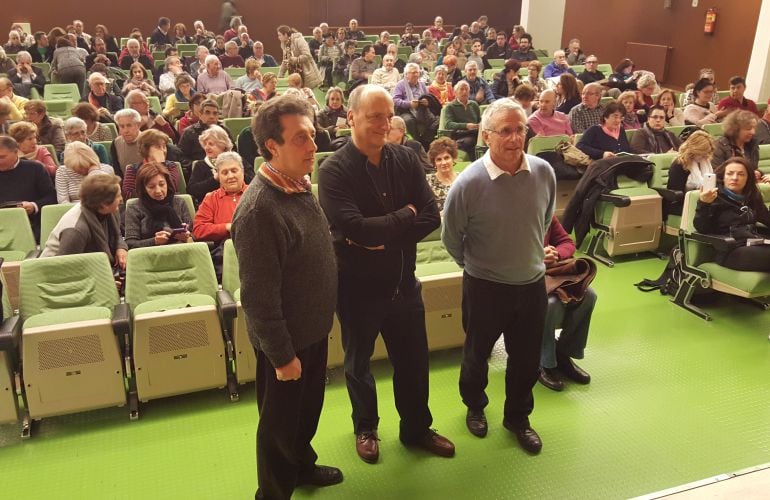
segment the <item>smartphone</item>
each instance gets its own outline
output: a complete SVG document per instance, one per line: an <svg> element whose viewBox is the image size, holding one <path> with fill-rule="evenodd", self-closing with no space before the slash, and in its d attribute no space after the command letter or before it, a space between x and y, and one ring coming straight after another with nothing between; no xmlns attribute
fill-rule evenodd
<svg viewBox="0 0 770 500"><path fill-rule="evenodd" d="M704 175L703 190L708 190L715 189L716 187L716 175L713 173L708 173Z"/></svg>
<svg viewBox="0 0 770 500"><path fill-rule="evenodd" d="M170 230L171 232L171 236L174 236L179 234L183 234L187 232L187 228L185 227L181 227L179 228L174 228Z"/></svg>

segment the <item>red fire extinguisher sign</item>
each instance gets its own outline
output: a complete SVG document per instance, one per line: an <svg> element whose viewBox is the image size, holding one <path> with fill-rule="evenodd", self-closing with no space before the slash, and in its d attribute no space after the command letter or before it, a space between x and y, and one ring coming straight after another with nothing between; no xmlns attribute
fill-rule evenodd
<svg viewBox="0 0 770 500"><path fill-rule="evenodd" d="M712 7L707 10L705 18L704 31L705 34L713 34L715 30L715 26L717 18L717 8Z"/></svg>

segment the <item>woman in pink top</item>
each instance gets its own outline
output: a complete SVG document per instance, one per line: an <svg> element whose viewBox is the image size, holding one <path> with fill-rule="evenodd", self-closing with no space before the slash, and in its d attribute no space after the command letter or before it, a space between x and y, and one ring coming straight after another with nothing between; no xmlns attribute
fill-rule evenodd
<svg viewBox="0 0 770 500"><path fill-rule="evenodd" d="M42 164L51 177L55 176L57 168L56 164L48 149L45 146L37 144L37 126L33 123L21 121L10 126L9 131L9 135L15 139L19 147L19 157L25 159L37 161Z"/></svg>

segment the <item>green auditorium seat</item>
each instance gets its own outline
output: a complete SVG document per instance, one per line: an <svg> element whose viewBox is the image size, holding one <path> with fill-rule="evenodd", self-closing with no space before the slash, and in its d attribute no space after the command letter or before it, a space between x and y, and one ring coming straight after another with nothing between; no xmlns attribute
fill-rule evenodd
<svg viewBox="0 0 770 500"><path fill-rule="evenodd" d="M251 121L251 117L246 117L244 118L225 118L223 122L227 130L229 131L232 138L237 138L242 130L250 127Z"/></svg>
<svg viewBox="0 0 770 500"><path fill-rule="evenodd" d="M699 196L699 191L686 192L679 241L679 247L682 253L681 262L682 280L675 296L671 301L707 321L711 320L711 315L692 304L691 299L694 292L700 289L709 289L748 299L765 309L770 309L767 299L759 300L770 295L770 273L739 271L729 269L713 262L717 250L730 248L731 238L698 233L694 226L694 215ZM762 190L765 203L770 201L769 192Z"/></svg>
<svg viewBox="0 0 770 500"><path fill-rule="evenodd" d="M760 171L764 174L770 174L770 145L759 145L759 160L758 167Z"/></svg>
<svg viewBox="0 0 770 500"><path fill-rule="evenodd" d="M44 206L41 211L41 223L40 246L42 250L45 246L47 241L51 233L60 220L64 215L68 211L76 204L72 203L63 203Z"/></svg>
<svg viewBox="0 0 770 500"><path fill-rule="evenodd" d="M313 170L311 174L311 183L318 183L318 171L321 165L325 159L336 153L334 152L318 152L314 154L314 161Z"/></svg>
<svg viewBox="0 0 770 500"><path fill-rule="evenodd" d="M46 110L47 110L47 115L65 120L71 117L71 111L76 102L66 99L45 99ZM47 84L46 88L51 84Z"/></svg>
<svg viewBox="0 0 770 500"><path fill-rule="evenodd" d="M22 370L27 404L26 415L31 420L100 408L125 405L127 401L123 366L130 366L130 358L122 347L129 334L128 309L120 303L110 263L105 253L83 254L28 260L21 263L20 313L23 322L22 341Z"/></svg>
<svg viewBox="0 0 770 500"><path fill-rule="evenodd" d="M705 131L709 133L713 137L720 137L724 134L723 125L720 123L716 123L712 124L707 124L702 127Z"/></svg>
<svg viewBox="0 0 770 500"><path fill-rule="evenodd" d="M19 371L19 352L21 329L21 323L18 316L14 316L4 279L0 273L0 283L2 287L2 317L0 317L0 425L18 421L19 409L17 391L21 391L21 387L16 387L15 381ZM0 266L2 266L2 259L0 259Z"/></svg>
<svg viewBox="0 0 770 500"><path fill-rule="evenodd" d="M39 253L36 249L36 244L27 213L21 208L0 209L0 258L5 259L2 268L2 273L5 278L11 303L14 308L18 308L19 282L19 270L20 262L27 259L36 257Z"/></svg>
<svg viewBox="0 0 770 500"><path fill-rule="evenodd" d="M536 136L531 138L528 145L527 153L535 156L539 153L544 152L554 151L557 145L563 141L571 142L571 138L566 135L559 135L555 136ZM561 217L570 201L579 180L558 180L557 185L555 216Z"/></svg>
<svg viewBox="0 0 770 500"><path fill-rule="evenodd" d="M223 290L230 294L237 307L237 311L234 317L224 317L224 321L229 322L228 328L232 333L235 358L235 376L239 385L255 380L256 372L256 356L247 331L245 318L240 299L240 288L239 267L232 240L228 239L224 245L223 262L222 285Z"/></svg>
<svg viewBox="0 0 770 500"><path fill-rule="evenodd" d="M657 189L663 189L667 188L670 165L676 159L677 153L664 153L662 154L653 154L647 157L654 165L653 177L650 184L651 187ZM681 216L671 214L667 216L664 228L665 233L673 236L677 236L679 232L681 221Z"/></svg>
<svg viewBox="0 0 770 500"><path fill-rule="evenodd" d="M50 83L44 86L44 101L59 100L69 100L73 105L80 101L80 90L77 85L73 83L61 84L62 83L56 84Z"/></svg>
<svg viewBox="0 0 770 500"><path fill-rule="evenodd" d="M246 70L245 67L229 67L224 69L225 72L234 80L246 74Z"/></svg>
<svg viewBox="0 0 770 500"><path fill-rule="evenodd" d="M238 400L237 383L232 372L232 343L220 322L219 309L227 305L217 291L217 282L208 246L203 242L131 249L128 254L125 298L133 314L133 351L135 363L138 398L143 401L226 386L231 399Z"/></svg>

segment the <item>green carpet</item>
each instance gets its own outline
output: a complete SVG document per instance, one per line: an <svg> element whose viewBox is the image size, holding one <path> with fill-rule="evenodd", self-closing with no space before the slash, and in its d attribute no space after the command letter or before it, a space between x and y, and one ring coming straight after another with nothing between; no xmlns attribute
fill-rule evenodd
<svg viewBox="0 0 770 500"><path fill-rule="evenodd" d="M569 385L562 394L537 386L532 424L545 442L541 456L526 456L502 425L504 353L498 349L492 359L488 438L471 437L464 425L465 410L457 393L460 351L436 352L431 359L431 405L435 427L457 444L457 457L447 460L404 448L397 439L398 426L387 363L377 363L381 417L381 461L368 466L356 457L349 415L350 408L341 371L333 371L315 444L321 463L339 466L346 476L343 484L326 489L298 489L296 498L339 499L404 499L617 498L635 496L766 462L770 453L770 341L770 314L732 297L708 297L703 305L715 318L708 323L678 308L657 293L643 294L630 285L640 279L657 277L665 262L648 259L620 262L612 270L601 266L595 286L599 296L585 360L580 363L594 377L590 386ZM17 426L0 426L2 497L18 499L57 498L76 499L141 498L231 499L252 497L255 489L254 440L257 416L253 384L242 388L240 403L229 403L223 389L142 404L141 420L129 423L125 409L110 409L44 420L32 440L20 442Z"/></svg>

